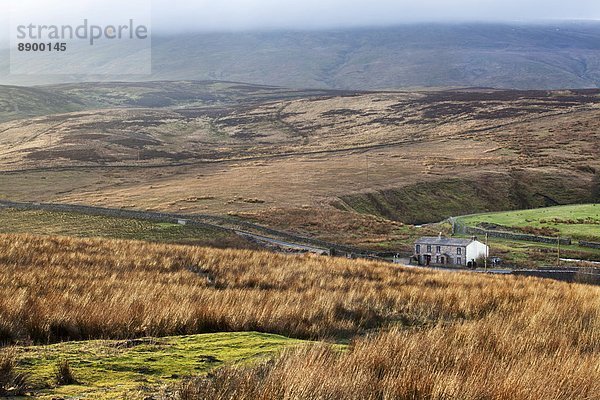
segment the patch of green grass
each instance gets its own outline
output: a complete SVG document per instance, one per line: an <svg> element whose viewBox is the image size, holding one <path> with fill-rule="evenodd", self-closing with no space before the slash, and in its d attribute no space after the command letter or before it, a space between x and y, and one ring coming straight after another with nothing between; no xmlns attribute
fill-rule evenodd
<svg viewBox="0 0 600 400"><path fill-rule="evenodd" d="M207 245L227 244L237 248L242 245L240 238L233 234L207 227L201 227L123 218L118 218L62 212L55 212L36 210L19 210L7 208L0 208L0 233L29 233L47 235L56 235L82 237L103 237L107 238L141 240L156 242Z"/></svg>
<svg viewBox="0 0 600 400"><path fill-rule="evenodd" d="M202 374L222 365L241 362L248 362L270 355L286 346L299 345L302 341L274 335L251 332L242 333L223 333L117 341L98 341L70 342L45 346L18 347L18 370L29 374L37 398L50 399L58 397L84 399L105 399L142 398L146 395L157 392L160 386L176 383L183 377ZM78 385L57 386L53 380L57 363L62 360L68 360Z"/></svg>
<svg viewBox="0 0 600 400"><path fill-rule="evenodd" d="M500 212L484 214L460 218L460 222L469 226L477 226L481 224L494 224L514 230L523 230L523 228L532 228L532 234L537 230L542 234L555 232L561 236L570 237L583 240L600 241L600 204L586 204L582 205L571 205L507 212Z"/></svg>

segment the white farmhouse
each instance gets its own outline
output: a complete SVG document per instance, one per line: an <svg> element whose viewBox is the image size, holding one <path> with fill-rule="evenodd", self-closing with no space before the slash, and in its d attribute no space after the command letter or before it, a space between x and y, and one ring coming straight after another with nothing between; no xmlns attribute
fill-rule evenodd
<svg viewBox="0 0 600 400"><path fill-rule="evenodd" d="M423 237L416 241L414 258L418 261L419 265L457 265L462 266L475 267L478 260L489 256L489 247L483 243L476 240L476 238L466 239L451 238L443 237L441 234L437 237Z"/></svg>

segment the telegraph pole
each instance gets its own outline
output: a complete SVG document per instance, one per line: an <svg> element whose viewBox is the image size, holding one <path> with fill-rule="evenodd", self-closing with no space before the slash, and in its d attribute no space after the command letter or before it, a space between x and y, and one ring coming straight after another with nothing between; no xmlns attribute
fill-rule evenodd
<svg viewBox="0 0 600 400"><path fill-rule="evenodd" d="M557 239L557 267L560 268L560 258L561 251L560 244L561 246L560 239L560 235Z"/></svg>
<svg viewBox="0 0 600 400"><path fill-rule="evenodd" d="M488 239L488 234L486 231L485 239L486 251L486 255L484 259L485 272L486 271L487 273L488 265L489 250Z"/></svg>

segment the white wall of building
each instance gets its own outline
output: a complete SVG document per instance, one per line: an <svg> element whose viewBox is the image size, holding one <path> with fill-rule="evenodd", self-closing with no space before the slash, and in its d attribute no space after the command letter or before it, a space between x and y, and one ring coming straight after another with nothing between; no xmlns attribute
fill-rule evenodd
<svg viewBox="0 0 600 400"><path fill-rule="evenodd" d="M472 260L476 260L481 257L487 257L489 254L489 248L485 244L478 241L474 241L468 245L466 249L466 263Z"/></svg>

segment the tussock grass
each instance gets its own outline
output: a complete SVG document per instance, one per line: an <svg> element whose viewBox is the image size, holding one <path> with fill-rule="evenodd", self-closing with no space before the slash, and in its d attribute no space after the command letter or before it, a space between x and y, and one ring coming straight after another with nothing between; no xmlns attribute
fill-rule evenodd
<svg viewBox="0 0 600 400"><path fill-rule="evenodd" d="M28 375L16 372L16 366L17 362L15 349L11 348L6 348L4 349L0 349L0 395L1 397L24 395L28 386Z"/></svg>
<svg viewBox="0 0 600 400"><path fill-rule="evenodd" d="M69 361L65 359L62 359L57 362L55 370L55 383L58 385L72 385L78 383L71 368Z"/></svg>
<svg viewBox="0 0 600 400"><path fill-rule="evenodd" d="M600 398L600 300L596 288L537 281L513 282L514 286L505 286L509 281L497 279L496 284L504 286L506 300L492 312L482 312L479 318L448 322L440 320L437 324L416 329L392 329L371 334L353 341L348 352L340 352L328 345L317 345L287 350L273 360L251 367L230 367L219 370L213 375L184 381L170 398L191 400L198 399L230 400L273 399L412 399L511 400L546 399L563 400ZM457 293L447 287L449 301L467 295ZM464 280L465 276L453 276L457 282ZM482 285L491 284L483 278Z"/></svg>
<svg viewBox="0 0 600 400"><path fill-rule="evenodd" d="M560 337L561 329L550 321L559 321L553 316L543 318L534 326L542 331L536 332L532 329L518 330L518 324L532 322L531 316L522 320L523 314L507 321L499 315L476 322L464 322L449 326L439 325L431 329L415 331L394 330L357 340L350 351L341 353L323 345L287 350L274 360L252 367L231 367L219 370L215 375L184 381L171 397L183 400L211 399L215 400L290 399L425 399L498 400L543 399L598 399L600 391L600 366L598 359L597 330L594 344L590 341L594 335L589 331L579 332L569 337ZM586 335L582 343L572 342Z"/></svg>
<svg viewBox="0 0 600 400"><path fill-rule="evenodd" d="M2 340L29 339L42 342L94 338L121 338L236 330L257 330L304 338L348 336L397 322L407 325L423 325L460 320L478 320L490 313L511 315L525 307L533 309L552 301L557 295L561 298L570 292L574 296L597 295L597 288L580 288L552 282L461 274L447 274L394 268L387 264L307 256L291 257L264 252L221 250L109 240L51 238L17 235L0 237L0 264L2 268L0 302ZM587 304L585 299L573 298L573 304ZM551 297L540 302L540 293Z"/></svg>
<svg viewBox="0 0 600 400"><path fill-rule="evenodd" d="M571 292L573 304L590 304L586 296L598 296L595 288L582 289L543 281L461 274L448 274L395 268L388 264L310 256L291 257L264 252L210 249L112 240L35 237L26 235L0 236L0 341L29 340L42 343L81 339L102 338L115 339L148 336L162 336L221 331L255 331L275 333L298 338L346 338L390 325L422 326L445 322L480 319L491 313L511 315L525 307L534 310L545 304L561 306L559 299Z"/></svg>
<svg viewBox="0 0 600 400"><path fill-rule="evenodd" d="M0 236L0 315L2 340L54 341L81 338L117 338L234 330L255 330L297 337L351 339L349 350L341 352L325 344L287 350L273 360L256 366L227 367L208 377L189 380L168 396L190 399L488 399L597 399L600 387L600 288L544 280L403 269L380 263L309 256L285 256L262 252L208 249L137 242L19 236Z"/></svg>

